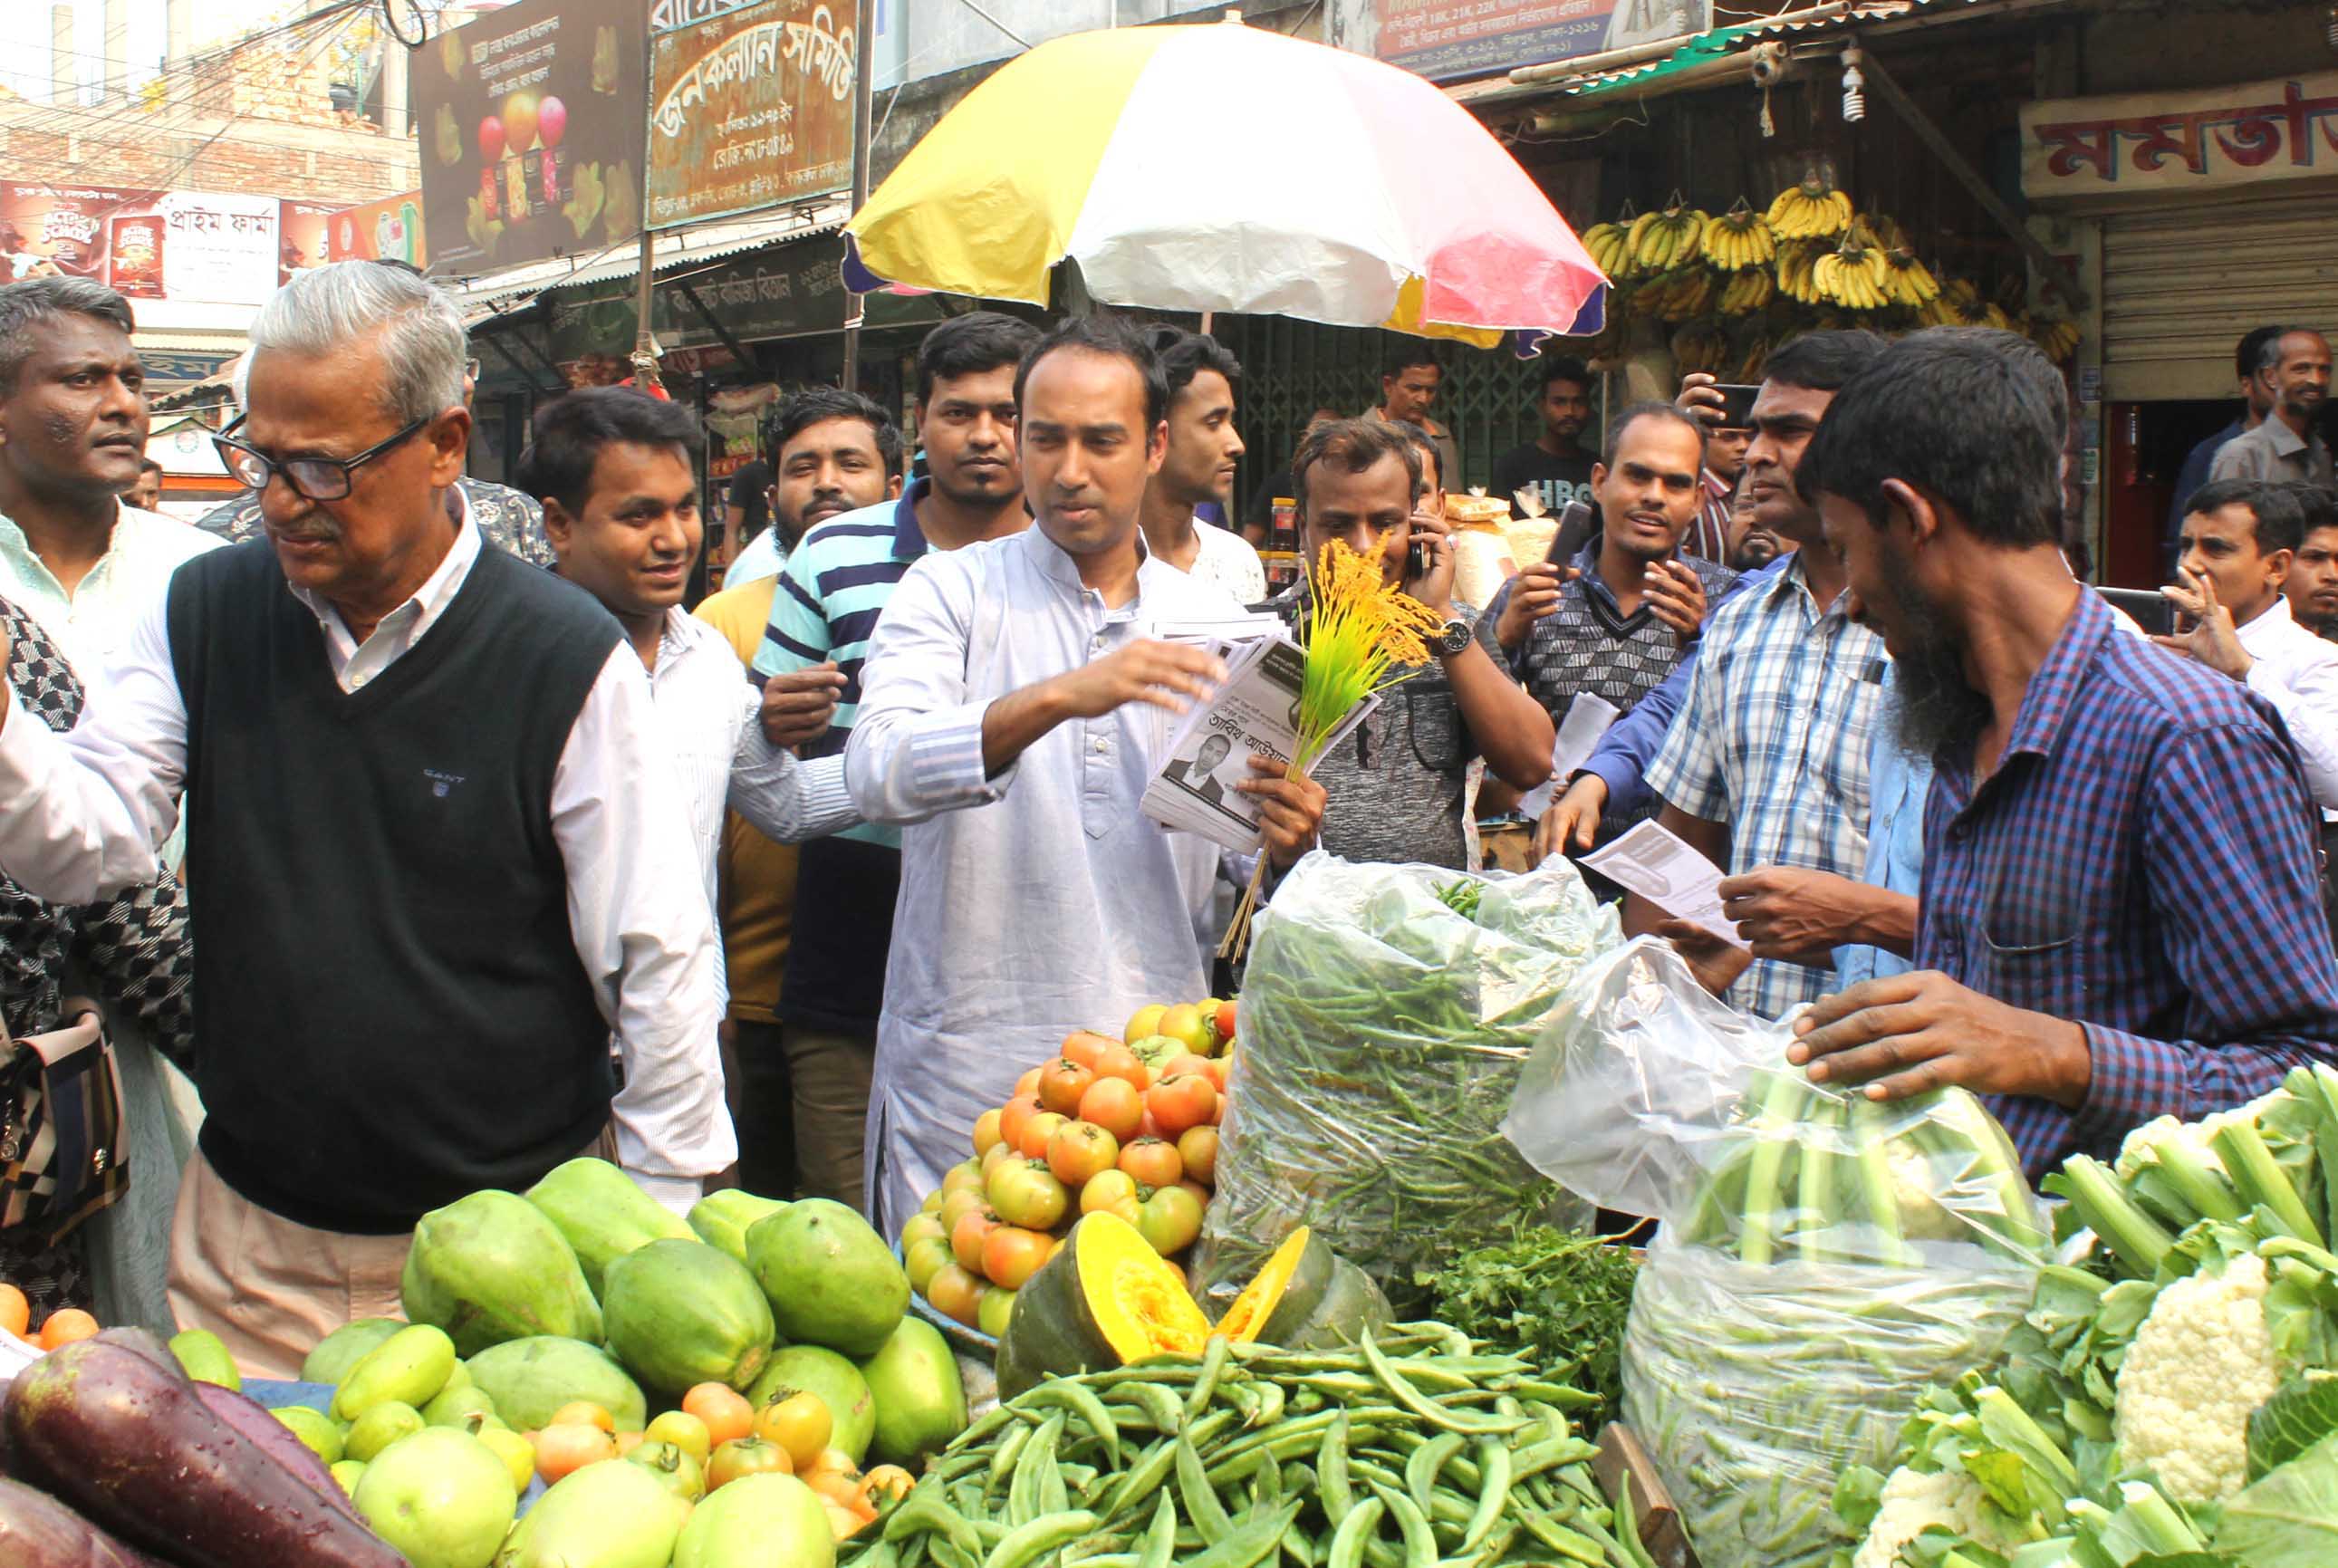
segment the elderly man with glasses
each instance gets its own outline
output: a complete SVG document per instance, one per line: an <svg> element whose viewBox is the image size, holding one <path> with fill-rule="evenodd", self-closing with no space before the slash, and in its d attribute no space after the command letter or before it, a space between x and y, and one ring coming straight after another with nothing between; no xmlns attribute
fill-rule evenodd
<svg viewBox="0 0 2338 1568"><path fill-rule="evenodd" d="M552 567L555 558L544 529L540 505L523 491L463 473L455 481L484 544L510 554L538 566ZM197 526L231 543L241 543L263 533L261 496L229 449L241 446L244 417L239 417L221 431L229 472L247 484L246 493L199 517ZM474 356L464 361L462 399L466 411L470 410L482 362ZM239 406L249 408L248 355L235 378ZM369 265L418 276L398 263L366 262Z"/></svg>
<svg viewBox="0 0 2338 1568"><path fill-rule="evenodd" d="M458 484L467 439L461 319L443 293L398 270L354 261L297 274L254 323L249 416L221 453L260 495L266 537L191 561L141 621L75 729L59 736L11 702L0 711L0 870L42 897L75 904L149 876L183 788L194 948L196 1073L209 1113L173 1225L171 1296L180 1323L220 1332L248 1373L285 1377L335 1324L397 1311L409 1232L421 1214L483 1188L523 1190L565 1159L596 1151L618 1160L659 1200L682 1209L736 1155L716 1042L720 1005L712 917L643 664L608 612L582 589L487 548ZM782 794L796 763L782 753L771 765Z"/></svg>

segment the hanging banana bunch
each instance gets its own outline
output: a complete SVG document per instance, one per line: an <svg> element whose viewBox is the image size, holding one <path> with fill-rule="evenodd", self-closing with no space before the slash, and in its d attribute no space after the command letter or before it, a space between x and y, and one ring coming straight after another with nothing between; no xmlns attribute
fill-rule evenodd
<svg viewBox="0 0 2338 1568"><path fill-rule="evenodd" d="M1635 275L1645 276L1664 273L1695 261L1700 255L1708 214L1687 208L1676 191L1666 209L1640 216L1631 226L1626 240L1630 269Z"/></svg>
<svg viewBox="0 0 2338 1568"><path fill-rule="evenodd" d="M1623 276L1629 262L1626 227L1616 222L1601 222L1585 231L1580 238L1592 260L1603 274L1612 282Z"/></svg>
<svg viewBox="0 0 2338 1568"><path fill-rule="evenodd" d="M1842 235L1851 227L1854 211L1846 192L1831 188L1813 168L1800 183L1781 191L1773 201L1766 215L1767 223L1778 239L1825 239Z"/></svg>
<svg viewBox="0 0 2338 1568"><path fill-rule="evenodd" d="M2033 318L2029 325L2027 335L2048 358L2058 364L2067 363L2074 357L2080 345L2082 332L2077 323L2067 318Z"/></svg>
<svg viewBox="0 0 2338 1568"><path fill-rule="evenodd" d="M1738 317L1749 315L1763 308L1774 298L1777 290L1776 278L1767 268L1754 267L1733 273L1722 292L1718 308L1724 315Z"/></svg>
<svg viewBox="0 0 2338 1568"><path fill-rule="evenodd" d="M1726 332L1709 318L1680 327L1672 336L1669 343L1676 374L1702 372L1717 377L1734 362L1735 357Z"/></svg>
<svg viewBox="0 0 2338 1568"><path fill-rule="evenodd" d="M1776 248L1769 222L1741 197L1728 211L1707 220L1704 230L1703 250L1709 264L1723 270L1738 271L1765 267L1774 260Z"/></svg>
<svg viewBox="0 0 2338 1568"><path fill-rule="evenodd" d="M1819 305L1822 298L1816 287L1813 276L1814 265L1822 251L1814 241L1791 240L1778 244L1776 254L1776 282L1778 292L1791 299L1805 305Z"/></svg>
<svg viewBox="0 0 2338 1568"><path fill-rule="evenodd" d="M1889 250L1885 256L1889 266L1885 292L1890 302L1900 307L1920 310L1940 295L1940 285L1911 250L1900 247Z"/></svg>
<svg viewBox="0 0 2338 1568"><path fill-rule="evenodd" d="M1821 299L1857 310L1882 309L1889 302L1886 289L1891 269L1882 251L1862 241L1862 235L1855 228L1837 248L1817 257L1812 268L1812 282Z"/></svg>

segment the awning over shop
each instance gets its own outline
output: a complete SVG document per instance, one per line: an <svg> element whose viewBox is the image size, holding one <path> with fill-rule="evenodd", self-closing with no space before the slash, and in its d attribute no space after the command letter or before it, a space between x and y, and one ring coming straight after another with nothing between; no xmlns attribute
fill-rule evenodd
<svg viewBox="0 0 2338 1568"><path fill-rule="evenodd" d="M719 259L838 230L849 214L847 202L828 201L778 211L661 232L657 237L653 268L660 278L686 268L702 268ZM590 257L562 258L505 270L474 279L448 280L471 323L502 313L519 297L637 278L641 265L638 243L633 242Z"/></svg>
<svg viewBox="0 0 2338 1568"><path fill-rule="evenodd" d="M158 408L178 407L214 383L223 387L228 370L247 348L247 337L241 329L211 331L150 329L142 326L132 338L144 370L150 401Z"/></svg>

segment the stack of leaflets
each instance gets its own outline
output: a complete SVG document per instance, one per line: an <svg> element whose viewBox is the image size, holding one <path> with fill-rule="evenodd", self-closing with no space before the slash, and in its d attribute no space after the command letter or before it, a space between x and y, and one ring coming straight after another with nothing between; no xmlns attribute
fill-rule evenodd
<svg viewBox="0 0 2338 1568"><path fill-rule="evenodd" d="M1256 799L1233 788L1238 781L1257 777L1248 763L1256 755L1287 765L1295 756L1306 655L1272 616L1272 634L1260 635L1251 627L1243 642L1211 641L1213 650L1228 667L1229 676L1207 703L1190 709L1170 736L1166 760L1141 798L1147 817L1170 829L1193 832L1238 853L1256 852L1262 846ZM1378 704L1370 698L1351 710L1330 740L1333 746Z"/></svg>

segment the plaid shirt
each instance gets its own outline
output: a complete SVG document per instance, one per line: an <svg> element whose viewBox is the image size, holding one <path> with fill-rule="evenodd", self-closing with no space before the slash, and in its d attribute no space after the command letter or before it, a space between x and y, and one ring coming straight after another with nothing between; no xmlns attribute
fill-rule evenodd
<svg viewBox="0 0 2338 1568"><path fill-rule="evenodd" d="M1722 479L1707 468L1700 472L1700 499L1697 512L1680 545L1684 553L1717 564L1726 564L1735 485Z"/></svg>
<svg viewBox="0 0 2338 1568"><path fill-rule="evenodd" d="M1715 612L1704 636L1686 699L1647 775L1648 787L1666 802L1695 817L1730 825L1732 875L1770 865L1812 868L1860 880L1866 867L1871 732L1887 662L1881 639L1845 615L1841 601L1822 612L1812 596L1799 555L1773 579L1736 593ZM1733 1004L1771 1019L1832 989L1832 970L1773 960L1755 960L1730 990Z"/></svg>
<svg viewBox="0 0 2338 1568"><path fill-rule="evenodd" d="M2338 1060L2338 969L2320 900L2315 810L2301 766L2275 712L2243 685L2129 636L2117 635L2111 612L2089 593L2030 681L1998 770L1975 790L1970 757L1940 757L1929 806L1917 962L2004 1003L2083 1024L2093 1061L2088 1100L2075 1113L2039 1098L1991 1098L2034 1181L2075 1152L2111 1157L2127 1130L2163 1113L2191 1121L2273 1090L2293 1065Z"/></svg>

